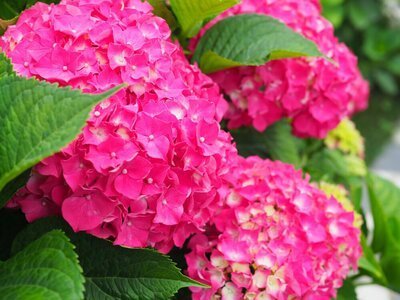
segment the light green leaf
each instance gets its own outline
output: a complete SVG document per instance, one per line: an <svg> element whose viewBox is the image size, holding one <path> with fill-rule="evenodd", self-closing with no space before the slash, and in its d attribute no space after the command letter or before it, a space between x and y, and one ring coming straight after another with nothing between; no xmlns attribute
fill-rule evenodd
<svg viewBox="0 0 400 300"><path fill-rule="evenodd" d="M202 27L205 22L213 18L229 8L240 2L237 0L170 0L171 7L177 18L182 30L182 34L186 37L194 37L199 31Z"/></svg>
<svg viewBox="0 0 400 300"><path fill-rule="evenodd" d="M262 65L271 60L305 56L323 56L314 43L295 32L284 24L277 20L266 15L250 14L244 14L227 18L219 22L209 29L201 39L194 53L193 60L198 62L201 69L206 73L210 73L229 68L240 66L255 66Z"/></svg>
<svg viewBox="0 0 400 300"><path fill-rule="evenodd" d="M84 283L84 279L82 275L82 270L78 262L77 256L73 250L73 246L63 232L57 230L49 232L25 247L24 249L17 253L10 259L0 264L0 291L1 299L19 300L32 299L69 300L83 299Z"/></svg>
<svg viewBox="0 0 400 300"><path fill-rule="evenodd" d="M159 299L170 299L180 288L192 286L204 287L204 286L181 274L179 270L172 261L168 257L150 249L131 249L114 246L109 242L95 238L86 234L76 234L72 232L64 222L56 218L51 218L38 221L29 226L17 236L12 250L16 251L24 246L28 241L33 239L41 233L49 230L49 228L63 228L76 246L76 250L80 258L86 280L86 290L85 299L91 300L132 299L148 300Z"/></svg>
<svg viewBox="0 0 400 300"><path fill-rule="evenodd" d="M7 183L44 158L53 154L65 146L77 136L89 115L91 108L100 101L109 97L119 90L122 86L117 87L102 94L95 95L83 94L79 91L68 88L60 88L56 85L38 81L34 79L28 79L12 76L3 76L0 80L0 192ZM0 207L4 205L4 201L0 201Z"/></svg>
<svg viewBox="0 0 400 300"><path fill-rule="evenodd" d="M164 19L168 24L172 32L173 31L178 27L175 17L166 4L165 0L147 0L147 2L151 4L153 7L153 13L158 16Z"/></svg>

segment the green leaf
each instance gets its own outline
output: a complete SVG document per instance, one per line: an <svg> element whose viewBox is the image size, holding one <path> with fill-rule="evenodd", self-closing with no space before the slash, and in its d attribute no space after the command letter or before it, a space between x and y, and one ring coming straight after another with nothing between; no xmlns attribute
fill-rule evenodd
<svg viewBox="0 0 400 300"><path fill-rule="evenodd" d="M373 75L376 82L383 92L390 95L395 95L397 94L399 90L397 84L396 78L393 73L392 75L391 73L384 70L376 70Z"/></svg>
<svg viewBox="0 0 400 300"><path fill-rule="evenodd" d="M84 281L78 261L77 256L73 250L73 246L69 241L65 234L57 230L48 233L28 245L22 250L14 255L11 259L0 264L0 294L2 299L24 300L25 299L63 299L68 300L83 299Z"/></svg>
<svg viewBox="0 0 400 300"><path fill-rule="evenodd" d="M224 19L213 26L206 33L201 39L194 53L193 60L198 62L201 69L206 73L210 73L229 68L240 66L254 66L263 65L270 60L295 57L308 56L323 56L314 43L295 32L284 24L277 20L266 15L250 14L244 14Z"/></svg>
<svg viewBox="0 0 400 300"><path fill-rule="evenodd" d="M242 128L231 132L233 136L240 154L244 156L257 155L261 157L266 157L292 164L297 167L301 167L302 161L300 153L304 145L304 141L295 137L291 134L291 128L289 124L285 119L272 125L265 131L261 133L252 128Z"/></svg>
<svg viewBox="0 0 400 300"><path fill-rule="evenodd" d="M177 18L182 30L182 34L186 37L190 38L195 36L199 31L202 27L205 22L213 18L229 8L240 2L236 0L170 0L171 7Z"/></svg>
<svg viewBox="0 0 400 300"><path fill-rule="evenodd" d="M292 164L296 167L301 167L302 160L300 154L300 144L302 141L293 136L291 132L291 127L287 121L283 121L276 123L268 128L265 133L265 143L268 152L274 160L279 160L286 163Z"/></svg>
<svg viewBox="0 0 400 300"><path fill-rule="evenodd" d="M11 19L18 16L22 11L38 2L42 2L50 4L51 3L58 3L61 1L59 0L6 0L0 0L0 18L5 19Z"/></svg>
<svg viewBox="0 0 400 300"><path fill-rule="evenodd" d="M6 31L8 27L15 24L18 18L19 17L15 17L12 19L8 20L4 20L0 18L0 35L3 35L5 31Z"/></svg>
<svg viewBox="0 0 400 300"><path fill-rule="evenodd" d="M109 97L119 90L122 86L117 87L102 94L95 95L83 94L79 91L68 88L60 88L56 85L38 81L34 79L28 79L12 76L0 77L0 138L1 142L0 147L0 192L7 183L44 158L60 150L76 137L85 123L93 106L100 101ZM0 207L5 204L2 200Z"/></svg>
<svg viewBox="0 0 400 300"><path fill-rule="evenodd" d="M170 299L180 288L192 286L204 287L204 286L181 274L179 270L169 258L151 249L131 249L114 246L109 242L95 238L86 234L76 234L72 232L64 222L59 219L53 218L39 220L29 226L17 236L13 249L15 251L23 247L30 240L52 228L63 228L76 246L76 250L79 255L86 279L86 290L85 299L91 300L132 299L148 300L159 299Z"/></svg>
<svg viewBox="0 0 400 300"><path fill-rule="evenodd" d="M4 188L0 191L0 203L5 203L9 201L18 190L26 184L29 178L31 173L31 169L28 169L19 175L14 179L6 184Z"/></svg>
<svg viewBox="0 0 400 300"><path fill-rule="evenodd" d="M399 293L400 293L400 245L392 243L386 248L381 260L381 264L384 271L387 276L388 284L387 286L391 289Z"/></svg>
<svg viewBox="0 0 400 300"><path fill-rule="evenodd" d="M153 13L158 16L164 19L168 24L171 30L172 31L173 31L178 27L176 18L166 4L165 0L147 0L147 2L151 4L154 8Z"/></svg>
<svg viewBox="0 0 400 300"><path fill-rule="evenodd" d="M374 228L373 241L372 245L375 252L383 252L385 248L390 247L392 243L397 243L400 247L400 240L395 238L395 237L399 235L400 229L400 224L396 220L398 217L398 209L400 206L400 188L399 188L391 182L371 173L367 177L367 182L370 204L374 222Z"/></svg>
<svg viewBox="0 0 400 300"><path fill-rule="evenodd" d="M11 62L5 55L4 53L0 53L0 78L1 78L7 75L15 75Z"/></svg>
<svg viewBox="0 0 400 300"><path fill-rule="evenodd" d="M373 278L375 282L381 284L385 286L387 284L387 280L385 275L379 263L376 259L372 250L368 245L366 241L365 235L361 235L361 242L363 253L363 254L358 263L358 265L361 271L364 272Z"/></svg>
<svg viewBox="0 0 400 300"><path fill-rule="evenodd" d="M349 14L349 17L352 23L357 29L364 30L373 23L379 19L381 10L380 6L379 1L373 0L353 0L348 2L347 6L348 5L347 9Z"/></svg>
<svg viewBox="0 0 400 300"><path fill-rule="evenodd" d="M311 156L305 167L306 172L310 174L314 182L324 180L331 182L335 182L334 179L337 176L345 177L349 174L346 162L343 155L340 151L336 150L326 149L326 148Z"/></svg>
<svg viewBox="0 0 400 300"><path fill-rule="evenodd" d="M335 299L340 300L356 300L358 299L357 296L353 282L350 280L345 280L342 287L338 290L337 298Z"/></svg>

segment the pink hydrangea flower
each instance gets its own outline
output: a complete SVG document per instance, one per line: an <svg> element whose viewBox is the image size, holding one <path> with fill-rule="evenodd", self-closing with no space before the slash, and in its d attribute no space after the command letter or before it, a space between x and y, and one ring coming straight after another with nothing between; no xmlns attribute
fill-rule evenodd
<svg viewBox="0 0 400 300"><path fill-rule="evenodd" d="M219 299L283 299L332 299L351 267L356 268L361 253L359 229L353 226L354 212L347 212L335 198L327 196L310 183L307 177L303 178L301 171L296 171L291 165L261 159L257 157L245 158L240 158L238 164L231 170L232 180L224 190L225 199L213 219L213 226L206 232L195 235L189 242L190 253L186 255L189 276L211 286L211 289L192 288L193 298L198 300Z"/></svg>
<svg viewBox="0 0 400 300"><path fill-rule="evenodd" d="M218 200L217 190L227 169L226 163L228 156L236 153L229 134L221 131L219 123L227 107L216 85L197 68L188 63L180 47L171 41L169 28L164 20L153 15L151 6L140 0L66 0L57 5L37 4L23 13L15 26L10 27L0 41L0 47L11 59L18 74L81 89L86 92L97 93L124 82L130 86L96 106L81 135L58 154L46 159L35 167L27 185L14 198L8 206L20 207L30 222L49 215L61 214L75 231L85 231L100 237L112 239L118 244L134 247L152 246L166 253L173 245L181 246L192 233L202 229L211 216Z"/></svg>
<svg viewBox="0 0 400 300"><path fill-rule="evenodd" d="M288 59L273 61L259 67L241 67L215 73L211 76L219 85L230 101L231 106L226 116L229 128L236 128L242 126L252 126L259 131L263 131L270 125L283 118L291 118L294 134L300 137L307 137L324 138L329 131L337 126L343 118L366 108L369 94L369 85L362 77L357 67L357 57L343 44L338 42L332 25L322 17L319 1L313 0L300 1L296 0L242 0L241 3L228 10L214 20L201 31L200 36L209 28L218 21L226 17L246 13L256 13L268 15L281 21L294 30L316 43L321 51L335 62L335 64L323 58L308 58ZM199 36L190 42L193 49L197 44Z"/></svg>

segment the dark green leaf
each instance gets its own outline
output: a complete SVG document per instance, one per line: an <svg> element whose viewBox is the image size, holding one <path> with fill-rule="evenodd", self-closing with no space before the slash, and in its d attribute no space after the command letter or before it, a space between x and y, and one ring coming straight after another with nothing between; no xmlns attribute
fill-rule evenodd
<svg viewBox="0 0 400 300"><path fill-rule="evenodd" d="M357 29L361 29L363 30L379 19L380 5L378 1L374 0L353 0L348 2L348 7L347 7L350 19L352 23Z"/></svg>
<svg viewBox="0 0 400 300"><path fill-rule="evenodd" d="M293 136L291 132L291 127L285 120L280 122L276 123L268 128L265 133L265 143L268 152L274 160L279 160L286 163L292 164L297 167L301 167L300 144L302 141Z"/></svg>
<svg viewBox="0 0 400 300"><path fill-rule="evenodd" d="M227 9L233 6L239 2L238 0L170 0L171 7L177 18L182 30L182 34L186 37L194 37L199 31L202 27L205 22L214 17L218 15Z"/></svg>
<svg viewBox="0 0 400 300"><path fill-rule="evenodd" d="M166 4L165 0L147 0L153 7L154 8L153 13L158 16L164 19L168 24L172 32L173 31L177 28L177 22L175 18L175 17Z"/></svg>
<svg viewBox="0 0 400 300"><path fill-rule="evenodd" d="M61 1L59 0L7 0L0 0L0 18L3 19L7 20L12 19L20 14L22 11L38 2L42 2L50 4L51 3L57 3Z"/></svg>
<svg viewBox="0 0 400 300"><path fill-rule="evenodd" d="M68 88L60 88L56 85L38 81L34 79L28 79L12 76L0 77L0 141L0 192L7 183L44 158L58 151L76 137L85 123L93 106L100 101L109 97L119 90L122 86L117 87L105 93L95 95L83 94L79 91ZM0 207L4 206L4 202L0 202Z"/></svg>
<svg viewBox="0 0 400 300"><path fill-rule="evenodd" d="M57 230L49 232L25 247L24 249L17 253L10 259L0 264L0 294L2 299L24 300L25 299L60 299L70 300L83 299L84 281L78 261L77 256L73 250L73 246L69 241L65 234Z"/></svg>
<svg viewBox="0 0 400 300"><path fill-rule="evenodd" d="M345 280L343 285L338 291L337 300L357 300L357 295L356 293L354 284L349 280Z"/></svg>
<svg viewBox="0 0 400 300"><path fill-rule="evenodd" d="M346 177L349 172L343 154L337 150L325 149L318 152L311 156L305 168L307 173L309 173L314 181L319 181L324 180L332 182L336 176Z"/></svg>
<svg viewBox="0 0 400 300"><path fill-rule="evenodd" d="M314 43L295 32L279 21L266 15L250 14L244 14L227 18L219 22L209 29L201 39L194 53L193 60L199 62L199 66L204 72L209 73L229 68L241 66L255 66L262 65L271 60L286 58L305 56L323 56Z"/></svg>
<svg viewBox="0 0 400 300"><path fill-rule="evenodd" d="M291 133L291 128L287 121L285 120L274 124L268 128L265 132L261 133L252 128L242 128L231 132L235 140L240 154L244 156L258 155L265 158L266 157L292 164L299 168L302 162L300 154L304 141L295 137Z"/></svg>
<svg viewBox="0 0 400 300"><path fill-rule="evenodd" d="M0 211L0 261L5 260L9 258L11 253L11 246L14 239L17 234L28 224L26 220L25 215L19 210L15 210L2 208Z"/></svg>
<svg viewBox="0 0 400 300"><path fill-rule="evenodd" d="M14 179L6 184L4 188L0 192L0 203L4 203L8 202L18 190L26 184L29 178L31 172L31 168L22 173Z"/></svg>
<svg viewBox="0 0 400 300"><path fill-rule="evenodd" d="M62 220L54 218L49 218L38 221L32 224L17 237L13 248L14 252L21 248L30 240L52 228L63 228L76 246L76 250L80 258L86 280L86 290L85 299L91 300L112 299L130 300L131 299L149 300L158 299L170 299L180 288L192 286L198 286L203 287L202 285L181 274L179 270L169 258L151 249L131 249L114 246L109 242L95 238L86 234L74 234Z"/></svg>

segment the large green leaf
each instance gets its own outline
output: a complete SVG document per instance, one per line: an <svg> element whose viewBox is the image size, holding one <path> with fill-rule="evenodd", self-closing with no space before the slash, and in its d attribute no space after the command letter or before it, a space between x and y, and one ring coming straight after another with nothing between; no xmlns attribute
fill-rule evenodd
<svg viewBox="0 0 400 300"><path fill-rule="evenodd" d="M398 236L400 231L400 224L396 220L399 216L398 210L400 206L400 188L399 188L391 182L374 174L370 173L367 178L367 182L370 202L371 209L374 221L373 249L378 252L381 252L393 242L397 242L400 246L400 239L395 239L394 237Z"/></svg>
<svg viewBox="0 0 400 300"><path fill-rule="evenodd" d="M387 279L379 263L375 257L373 252L371 248L367 245L366 239L364 235L362 235L361 238L361 242L363 254L358 263L359 269L364 273L370 276L374 279L374 282L384 285L388 284L387 283Z"/></svg>
<svg viewBox="0 0 400 300"><path fill-rule="evenodd" d="M17 253L10 259L0 264L0 291L1 299L20 300L31 299L68 300L83 299L84 281L76 254L73 250L73 246L69 241L65 234L57 230L49 232L25 247L24 249Z"/></svg>
<svg viewBox="0 0 400 300"><path fill-rule="evenodd" d="M12 76L3 76L0 80L0 192L9 181L10 181L42 159L58 151L76 137L85 123L93 106L100 101L109 97L119 90L122 86L117 87L105 93L96 95L83 94L79 91L68 88L60 88L56 85L38 81L34 79L28 79ZM0 207L5 203L1 200Z"/></svg>
<svg viewBox="0 0 400 300"><path fill-rule="evenodd" d="M53 218L39 220L28 227L18 235L15 241L13 249L15 251L22 248L26 243L42 233L47 231L51 228L63 228L76 246L76 250L79 255L86 279L86 290L85 299L91 300L132 299L148 300L159 299L170 299L180 288L192 286L205 287L181 274L179 270L169 258L151 249L131 249L114 246L109 242L95 238L86 234L75 234L70 230L66 224L59 219Z"/></svg>
<svg viewBox="0 0 400 300"><path fill-rule="evenodd" d="M171 7L177 18L182 30L182 34L186 37L194 37L199 31L205 22L214 17L218 15L227 9L233 6L239 2L239 0L170 0Z"/></svg>
<svg viewBox="0 0 400 300"><path fill-rule="evenodd" d="M199 62L199 66L204 72L209 73L229 68L241 66L255 66L262 65L271 60L286 58L306 56L323 56L314 43L295 32L279 21L269 16L256 14L244 14L227 18L219 22L209 29L201 39L194 53L193 60Z"/></svg>

